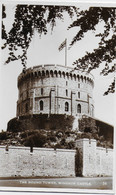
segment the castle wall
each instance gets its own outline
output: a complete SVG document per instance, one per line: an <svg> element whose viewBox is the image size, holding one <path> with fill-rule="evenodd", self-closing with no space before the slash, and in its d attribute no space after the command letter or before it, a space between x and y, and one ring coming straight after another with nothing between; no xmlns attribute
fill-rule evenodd
<svg viewBox="0 0 116 195"><path fill-rule="evenodd" d="M83 171L82 175L85 176L112 176L113 174L113 150L108 148L107 149L102 147L97 147L96 144L96 140L92 139L91 140L87 139L83 138L85 139L77 140L77 147L79 148L83 155Z"/></svg>
<svg viewBox="0 0 116 195"><path fill-rule="evenodd" d="M5 150L5 146L0 146L0 177L12 177L19 176L23 177L38 176L51 176L66 177L75 176L75 162L74 160L75 152L74 150L70 150L56 149L58 150L43 148L33 148L33 152L30 152L30 148L28 147L16 147L10 146L8 151Z"/></svg>
<svg viewBox="0 0 116 195"><path fill-rule="evenodd" d="M104 175L106 176L113 175L113 151L112 149L108 149L100 147L97 147L96 152L96 165L97 163L96 169L97 175Z"/></svg>
<svg viewBox="0 0 116 195"><path fill-rule="evenodd" d="M101 147L97 147L96 144L96 140L91 140L87 139L83 139L77 140L76 145L77 149L78 147L79 155L76 159L78 162L80 161L80 165L77 163L75 163L75 157L77 151L75 150L61 149L57 149L55 150L51 148L33 148L33 152L30 152L30 148L28 147L17 147L9 146L9 150L7 151L5 150L5 146L0 146L0 177L12 177L19 176L23 177L38 176L49 176L68 177L75 176L75 172L77 164L82 166L77 169L77 170L82 173L80 175L87 177L90 176L112 176L113 174L113 150L111 149L106 149ZM80 160L80 158L82 158L81 161Z"/></svg>

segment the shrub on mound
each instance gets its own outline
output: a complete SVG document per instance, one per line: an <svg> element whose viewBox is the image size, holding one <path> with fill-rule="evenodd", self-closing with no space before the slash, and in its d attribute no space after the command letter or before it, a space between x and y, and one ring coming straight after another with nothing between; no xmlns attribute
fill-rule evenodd
<svg viewBox="0 0 116 195"><path fill-rule="evenodd" d="M25 139L23 144L26 146L33 147L41 147L45 144L47 140L46 136L41 134L41 133L38 132L38 133L31 135Z"/></svg>
<svg viewBox="0 0 116 195"><path fill-rule="evenodd" d="M7 131L12 132L19 132L24 131L24 126L22 121L17 118L15 118L11 119L8 123L7 127Z"/></svg>
<svg viewBox="0 0 116 195"><path fill-rule="evenodd" d="M93 119L89 117L84 117L80 119L79 120L79 130L82 132L89 133L87 132L92 133L96 133L98 129L97 128L95 119Z"/></svg>
<svg viewBox="0 0 116 195"><path fill-rule="evenodd" d="M7 132L1 132L0 135L0 140L5 140L9 137L7 137Z"/></svg>
<svg viewBox="0 0 116 195"><path fill-rule="evenodd" d="M54 130L58 129L62 130L71 129L72 127L73 122L74 118L73 116L69 116L61 114L51 114L49 117L48 114L34 114L36 115L21 116L18 118L11 119L8 123L7 131L18 132L24 131L27 130L45 129L50 130Z"/></svg>

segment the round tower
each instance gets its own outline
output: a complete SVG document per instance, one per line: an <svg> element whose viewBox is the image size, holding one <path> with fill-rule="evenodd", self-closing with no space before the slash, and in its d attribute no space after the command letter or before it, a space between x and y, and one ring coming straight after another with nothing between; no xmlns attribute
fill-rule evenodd
<svg viewBox="0 0 116 195"><path fill-rule="evenodd" d="M17 117L29 115L40 114L63 114L81 117L83 115L94 116L93 90L94 84L94 79L92 75L86 72L82 72L71 67L67 67L60 65L54 65L50 64L48 65L41 65L37 66L27 69L25 74L21 73L18 78L18 88L19 94L17 104Z"/></svg>

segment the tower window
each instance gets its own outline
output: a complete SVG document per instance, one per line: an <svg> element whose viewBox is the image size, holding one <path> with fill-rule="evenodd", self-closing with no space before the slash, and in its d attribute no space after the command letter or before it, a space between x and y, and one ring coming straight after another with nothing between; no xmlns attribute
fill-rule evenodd
<svg viewBox="0 0 116 195"><path fill-rule="evenodd" d="M66 87L68 85L68 81L66 81Z"/></svg>
<svg viewBox="0 0 116 195"><path fill-rule="evenodd" d="M41 88L41 95L43 95L43 88Z"/></svg>
<svg viewBox="0 0 116 195"><path fill-rule="evenodd" d="M79 103L77 106L77 113L81 113L81 105Z"/></svg>
<svg viewBox="0 0 116 195"><path fill-rule="evenodd" d="M68 90L66 88L66 96L68 96Z"/></svg>
<svg viewBox="0 0 116 195"><path fill-rule="evenodd" d="M67 102L65 102L65 111L69 111L69 103Z"/></svg>
<svg viewBox="0 0 116 195"><path fill-rule="evenodd" d="M78 88L80 88L80 82L78 85Z"/></svg>
<svg viewBox="0 0 116 195"><path fill-rule="evenodd" d="M41 99L40 104L40 110L43 110L43 101Z"/></svg>
<svg viewBox="0 0 116 195"><path fill-rule="evenodd" d="M78 98L80 98L80 92L78 92Z"/></svg>

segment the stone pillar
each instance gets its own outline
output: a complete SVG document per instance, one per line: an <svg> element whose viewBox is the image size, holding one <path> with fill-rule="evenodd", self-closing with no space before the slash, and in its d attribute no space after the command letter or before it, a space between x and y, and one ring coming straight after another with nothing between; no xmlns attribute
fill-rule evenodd
<svg viewBox="0 0 116 195"><path fill-rule="evenodd" d="M71 115L74 116L76 115L76 110L77 112L76 105L76 95L75 91L72 91L71 96Z"/></svg>
<svg viewBox="0 0 116 195"><path fill-rule="evenodd" d="M80 156L82 159L82 168L81 173L82 171L82 176L96 176L96 140L92 139L90 140L86 138L82 138L84 139L77 140L76 143L76 147L79 152Z"/></svg>
<svg viewBox="0 0 116 195"><path fill-rule="evenodd" d="M86 96L88 97L87 100L88 98L87 102L88 100L88 114L93 117L94 115L94 111L93 100L91 96L90 95Z"/></svg>
<svg viewBox="0 0 116 195"><path fill-rule="evenodd" d="M56 102L56 114L59 114L59 105L60 107L59 102L59 97L58 99L59 95L59 86L57 84L56 89L56 97L57 95Z"/></svg>
<svg viewBox="0 0 116 195"><path fill-rule="evenodd" d="M79 116L75 116L74 118L73 125L72 129L74 130L78 130L79 126L78 119L79 121Z"/></svg>
<svg viewBox="0 0 116 195"><path fill-rule="evenodd" d="M33 89L30 93L30 106L31 114L34 114L35 108L35 91Z"/></svg>
<svg viewBox="0 0 116 195"><path fill-rule="evenodd" d="M52 88L50 94L50 114L55 114L55 105L56 107L55 102L55 90L56 89Z"/></svg>
<svg viewBox="0 0 116 195"><path fill-rule="evenodd" d="M91 140L87 139L83 139L83 176L96 176L96 140L94 139L89 139Z"/></svg>
<svg viewBox="0 0 116 195"><path fill-rule="evenodd" d="M83 139L78 139L80 140L76 140L76 148L75 163L75 173L77 177L79 176L83 176Z"/></svg>

